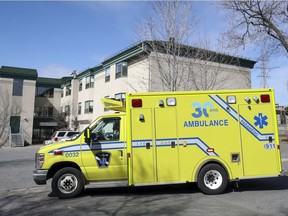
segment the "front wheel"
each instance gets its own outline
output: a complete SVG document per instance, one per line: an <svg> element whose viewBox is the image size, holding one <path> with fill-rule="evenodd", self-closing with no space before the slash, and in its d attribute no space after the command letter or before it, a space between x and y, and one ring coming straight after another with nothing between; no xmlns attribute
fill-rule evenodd
<svg viewBox="0 0 288 216"><path fill-rule="evenodd" d="M200 190L204 193L210 195L215 194L219 194L225 191L227 187L228 183L228 176L226 171L224 168L217 164L208 164L201 169L198 175L197 184Z"/></svg>
<svg viewBox="0 0 288 216"><path fill-rule="evenodd" d="M52 185L52 190L57 197L62 198L72 198L78 196L84 189L84 181L82 173L78 170L78 169L70 167L66 167L68 168L63 168L58 171L57 171L52 180L51 187Z"/></svg>

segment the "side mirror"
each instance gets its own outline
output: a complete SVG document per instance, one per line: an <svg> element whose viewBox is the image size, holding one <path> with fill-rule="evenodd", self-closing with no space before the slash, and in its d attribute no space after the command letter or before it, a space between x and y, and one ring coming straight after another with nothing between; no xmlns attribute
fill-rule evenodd
<svg viewBox="0 0 288 216"><path fill-rule="evenodd" d="M91 142L91 132L89 127L87 127L84 131L84 139L87 144L90 144Z"/></svg>

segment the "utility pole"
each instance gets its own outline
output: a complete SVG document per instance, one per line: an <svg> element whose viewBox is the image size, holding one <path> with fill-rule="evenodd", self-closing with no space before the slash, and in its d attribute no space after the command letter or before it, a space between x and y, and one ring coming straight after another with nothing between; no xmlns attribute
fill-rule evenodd
<svg viewBox="0 0 288 216"><path fill-rule="evenodd" d="M269 76L270 71L276 68L277 67L270 67L269 64L270 60L269 59L269 55L265 53L262 51L261 55L258 59L258 61L262 64L258 67L255 68L260 69L260 75L256 76L259 77L261 79L260 82L260 87L264 88L268 88L268 79L270 79L270 74Z"/></svg>

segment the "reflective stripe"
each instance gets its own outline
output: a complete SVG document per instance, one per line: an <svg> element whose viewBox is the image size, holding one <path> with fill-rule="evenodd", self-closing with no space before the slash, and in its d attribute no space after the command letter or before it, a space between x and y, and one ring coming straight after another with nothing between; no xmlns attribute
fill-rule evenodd
<svg viewBox="0 0 288 216"><path fill-rule="evenodd" d="M151 148L152 146L152 140L133 140L132 143L132 148L146 148L146 144L149 143Z"/></svg>
<svg viewBox="0 0 288 216"><path fill-rule="evenodd" d="M159 139L157 140L156 141L156 146L159 147L171 146L171 143L174 142L175 142L176 146L177 144L177 139Z"/></svg>
<svg viewBox="0 0 288 216"><path fill-rule="evenodd" d="M187 146L195 145L203 151L206 155L213 156L220 156L215 152L207 152L207 149L211 148L203 141L200 138L196 137L194 138L181 138L179 139L180 143L180 146L183 146L183 144L185 141Z"/></svg>
<svg viewBox="0 0 288 216"><path fill-rule="evenodd" d="M237 121L240 119L240 124L250 133L256 138L260 141L265 141L269 139L269 135L270 136L274 139L274 133L263 134L261 133L242 116L240 114L240 118L239 119L239 114L228 104L219 96L217 95L210 95L209 97L215 102L224 110L229 114Z"/></svg>
<svg viewBox="0 0 288 216"><path fill-rule="evenodd" d="M190 145L190 146L194 145L201 149L206 155L211 156L220 156L215 152L207 152L207 149L211 148L204 142L201 139L196 137L197 138L180 138L179 141L179 146L183 146L183 143L186 142L186 145ZM156 140L156 146L159 147L166 147L171 146L171 142L175 141L176 147L178 143L177 139L173 138L170 139L160 139ZM135 148L146 148L146 143L149 142L151 147L152 145L152 140L133 140L132 143L132 147Z"/></svg>

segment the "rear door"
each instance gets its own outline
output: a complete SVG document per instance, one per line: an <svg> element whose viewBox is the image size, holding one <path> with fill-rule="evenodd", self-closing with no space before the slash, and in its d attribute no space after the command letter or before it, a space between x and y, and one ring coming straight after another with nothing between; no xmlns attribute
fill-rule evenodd
<svg viewBox="0 0 288 216"><path fill-rule="evenodd" d="M241 131L242 146L243 152L244 176L266 176L278 174L277 173L279 169L278 164L277 147L275 143L274 124L275 119L271 108L271 104L258 104L254 105L240 105L239 107Z"/></svg>

